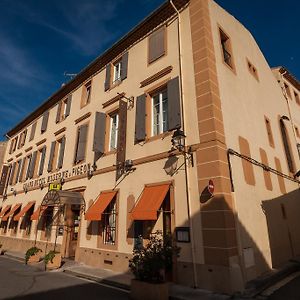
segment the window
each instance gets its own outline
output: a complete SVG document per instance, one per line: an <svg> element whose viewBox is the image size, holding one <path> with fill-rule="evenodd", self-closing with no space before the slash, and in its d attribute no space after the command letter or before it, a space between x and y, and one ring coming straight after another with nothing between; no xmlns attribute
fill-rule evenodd
<svg viewBox="0 0 300 300"><path fill-rule="evenodd" d="M118 135L119 121L119 116L117 112L115 113L110 115L110 128L109 145L109 151L113 150L117 148Z"/></svg>
<svg viewBox="0 0 300 300"><path fill-rule="evenodd" d="M65 99L61 101L57 104L57 108L56 123L58 123L62 121L68 117L70 113L72 99L72 95L69 95L68 98Z"/></svg>
<svg viewBox="0 0 300 300"><path fill-rule="evenodd" d="M103 243L105 244L109 244L114 245L116 241L116 201L115 199L110 202L110 203L106 209L103 214Z"/></svg>
<svg viewBox="0 0 300 300"><path fill-rule="evenodd" d="M283 143L288 166L288 168L291 173L295 173L295 169L293 160L292 156L292 152L290 148L290 145L287 130L283 120L281 118L280 123L280 127Z"/></svg>
<svg viewBox="0 0 300 300"><path fill-rule="evenodd" d="M249 72L258 80L258 75L257 70L251 62L247 59L247 63Z"/></svg>
<svg viewBox="0 0 300 300"><path fill-rule="evenodd" d="M37 122L33 123L31 127L31 131L29 139L29 141L33 140L35 135L36 127L37 123L35 123Z"/></svg>
<svg viewBox="0 0 300 300"><path fill-rule="evenodd" d="M50 152L50 154L48 166L48 172L55 171L62 168L63 164L64 154L65 146L65 142L66 140L64 135L63 137L57 140L52 142ZM42 165L40 165L40 169L39 173L42 173L43 166ZM41 160L41 164L44 163ZM42 150L45 151L47 150Z"/></svg>
<svg viewBox="0 0 300 300"><path fill-rule="evenodd" d="M300 105L300 101L299 94L298 93L294 91L294 96L297 104Z"/></svg>
<svg viewBox="0 0 300 300"><path fill-rule="evenodd" d="M81 107L82 107L90 103L91 98L91 94L92 88L91 81L89 82L83 86L82 95L81 103Z"/></svg>
<svg viewBox="0 0 300 300"><path fill-rule="evenodd" d="M47 130L49 115L49 111L45 111L47 112L44 112L42 119L41 129L41 133L43 133Z"/></svg>
<svg viewBox="0 0 300 300"><path fill-rule="evenodd" d="M52 224L53 212L53 207L48 206L43 215L43 222L42 229L44 232L44 236L46 239L50 239L51 235Z"/></svg>
<svg viewBox="0 0 300 300"><path fill-rule="evenodd" d="M16 165L17 171L15 175L13 180L13 184L16 184L18 181L20 174L22 164L22 160L18 160L17 163L17 167Z"/></svg>
<svg viewBox="0 0 300 300"><path fill-rule="evenodd" d="M18 149L22 147L23 146L24 146L26 138L27 133L27 129L25 130L21 133L19 138Z"/></svg>
<svg viewBox="0 0 300 300"><path fill-rule="evenodd" d="M166 46L165 35L166 28L162 27L154 32L149 36L148 43L148 62L149 64L155 61L159 58L165 55L166 49L165 51Z"/></svg>
<svg viewBox="0 0 300 300"><path fill-rule="evenodd" d="M265 116L265 121L267 132L269 142L270 146L274 148L274 141L272 132L271 127L270 120L266 117Z"/></svg>
<svg viewBox="0 0 300 300"><path fill-rule="evenodd" d="M152 136L160 134L167 131L168 129L168 101L167 90L166 88L156 93L151 97L152 103L151 108L152 106Z"/></svg>
<svg viewBox="0 0 300 300"><path fill-rule="evenodd" d="M28 155L30 156L27 156L26 162L27 161L26 167L25 171L26 169L26 175L25 180L26 180L28 179L30 175L30 171L32 156L32 154Z"/></svg>
<svg viewBox="0 0 300 300"><path fill-rule="evenodd" d="M88 128L88 124L86 124L78 127L77 134L76 146L75 151L74 163L76 164L81 162L85 160L86 147L87 141Z"/></svg>
<svg viewBox="0 0 300 300"><path fill-rule="evenodd" d="M289 87L285 82L284 84L285 90L288 97L291 98L291 92Z"/></svg>
<svg viewBox="0 0 300 300"><path fill-rule="evenodd" d="M220 39L223 56L223 59L226 64L231 68L233 69L234 67L232 53L230 40L228 36L220 29L219 28L220 35Z"/></svg>
<svg viewBox="0 0 300 300"><path fill-rule="evenodd" d="M113 84L117 82L121 81L121 74L122 64L122 60L121 60L117 61L117 62L113 64Z"/></svg>
<svg viewBox="0 0 300 300"><path fill-rule="evenodd" d="M10 149L9 153L11 154L12 153L16 150L18 138L18 136L16 137L15 138L11 140Z"/></svg>

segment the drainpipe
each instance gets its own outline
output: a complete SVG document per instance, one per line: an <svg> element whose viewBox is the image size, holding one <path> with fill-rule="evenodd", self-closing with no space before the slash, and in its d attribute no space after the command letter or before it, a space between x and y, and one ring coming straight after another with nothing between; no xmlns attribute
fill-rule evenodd
<svg viewBox="0 0 300 300"><path fill-rule="evenodd" d="M194 237L193 224L190 211L191 203L190 195L189 190L189 186L188 171L187 166L186 157L184 157L185 180L186 193L187 205L188 221L190 229L191 243L191 254L193 269L193 284L194 288L198 288L197 281L197 274L195 254L195 244ZM179 66L179 70L181 102L182 129L185 133L184 103L183 80L183 76L182 72L183 66L182 60L181 41L180 27L181 21L180 13L174 4L172 0L170 0L170 3L176 12L178 17L177 27L178 45ZM184 139L184 148L185 150L186 143Z"/></svg>

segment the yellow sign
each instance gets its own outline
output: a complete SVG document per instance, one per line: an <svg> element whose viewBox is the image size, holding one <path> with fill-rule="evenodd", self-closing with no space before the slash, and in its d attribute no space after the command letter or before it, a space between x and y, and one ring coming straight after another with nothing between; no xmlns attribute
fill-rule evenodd
<svg viewBox="0 0 300 300"><path fill-rule="evenodd" d="M57 190L61 190L61 186L62 188L61 184L50 183L49 186L49 191L54 190L59 191Z"/></svg>

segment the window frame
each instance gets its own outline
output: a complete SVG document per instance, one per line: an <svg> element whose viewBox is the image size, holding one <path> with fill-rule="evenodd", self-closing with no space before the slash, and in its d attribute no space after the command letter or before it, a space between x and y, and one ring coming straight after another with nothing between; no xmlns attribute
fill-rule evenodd
<svg viewBox="0 0 300 300"><path fill-rule="evenodd" d="M122 57L121 57L111 64L112 72L112 81L111 85L113 86L117 84L122 81L121 77L123 64L122 63ZM118 73L116 70L119 65ZM117 77L116 75L117 74Z"/></svg>
<svg viewBox="0 0 300 300"><path fill-rule="evenodd" d="M119 123L119 122L119 109L113 112L108 115L109 119L109 134L108 149L109 153L111 151L115 151L117 150L118 142ZM114 117L116 117L116 128L115 132L114 143L115 147L112 147L112 132Z"/></svg>
<svg viewBox="0 0 300 300"><path fill-rule="evenodd" d="M166 97L167 95L166 102L166 109L167 107L166 116L166 121L165 119L166 126L168 123L168 97L167 86L162 86L161 89L157 90L154 92L149 94L151 98L151 137L160 135L165 133L168 132L168 127L167 125L166 128L165 132L164 130L164 113L163 109L164 105L163 100L163 93L166 92ZM155 121L154 112L154 97L158 95L159 97L159 124L157 124L159 127L159 132L155 133L154 130L154 119Z"/></svg>
<svg viewBox="0 0 300 300"><path fill-rule="evenodd" d="M235 72L235 64L233 55L233 51L230 37L224 30L221 26L218 26L219 36L220 47L221 51L222 61L229 69ZM229 54L229 63L228 60L225 56L225 54ZM225 37L225 41L224 39Z"/></svg>
<svg viewBox="0 0 300 300"><path fill-rule="evenodd" d="M104 211L102 215L103 215L102 224L102 228L103 244L112 246L116 245L117 238L117 202L116 195L113 200L112 200ZM113 234L110 235L114 238L111 241L107 240L108 230L108 229L112 229L113 227ZM110 226L110 217L112 217L114 226Z"/></svg>

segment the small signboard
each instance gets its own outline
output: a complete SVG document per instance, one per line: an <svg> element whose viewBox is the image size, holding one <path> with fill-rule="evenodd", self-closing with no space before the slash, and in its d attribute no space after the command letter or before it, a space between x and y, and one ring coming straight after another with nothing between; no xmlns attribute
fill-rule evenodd
<svg viewBox="0 0 300 300"><path fill-rule="evenodd" d="M49 186L49 191L56 190L57 191L62 189L62 185L58 183L50 183Z"/></svg>
<svg viewBox="0 0 300 300"><path fill-rule="evenodd" d="M61 236L63 235L64 230L63 226L59 226L58 229L58 235Z"/></svg>

